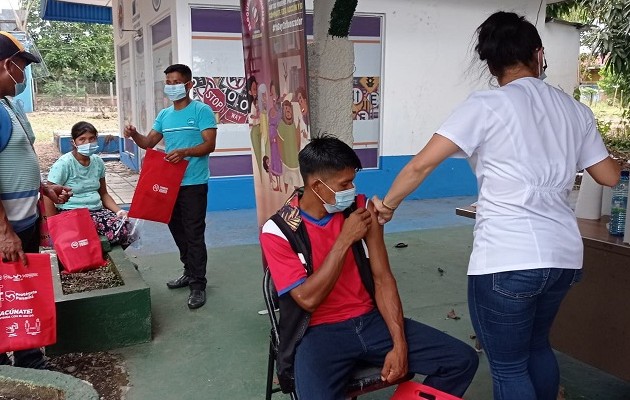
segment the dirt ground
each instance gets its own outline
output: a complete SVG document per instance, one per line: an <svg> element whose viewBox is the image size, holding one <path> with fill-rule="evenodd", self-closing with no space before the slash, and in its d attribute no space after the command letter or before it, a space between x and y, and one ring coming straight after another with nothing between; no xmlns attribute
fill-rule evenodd
<svg viewBox="0 0 630 400"><path fill-rule="evenodd" d="M38 156L42 173L47 173L54 162L59 158L60 154L53 142L53 134L58 131L70 133L72 125L80 121L86 121L91 123L96 127L100 134L105 134L115 132L119 132L118 113L54 112L34 112L28 114L28 118L35 133L36 139L34 146ZM108 171L117 173L122 176L127 176L135 174L135 172L126 167L123 163L108 160L105 164Z"/></svg>
<svg viewBox="0 0 630 400"><path fill-rule="evenodd" d="M126 370L123 359L118 355L106 352L97 352L93 353L71 353L52 357L49 361L52 370L71 375L76 378L87 381L92 384L100 396L100 400L119 400L124 399L125 394L129 388L129 383Z"/></svg>
<svg viewBox="0 0 630 400"><path fill-rule="evenodd" d="M56 112L38 111L27 114L29 121L38 140L43 141L52 140L54 132L63 132L70 133L72 125L80 121L85 121L94 125L98 132L103 134L114 132L119 132L118 113L90 112Z"/></svg>

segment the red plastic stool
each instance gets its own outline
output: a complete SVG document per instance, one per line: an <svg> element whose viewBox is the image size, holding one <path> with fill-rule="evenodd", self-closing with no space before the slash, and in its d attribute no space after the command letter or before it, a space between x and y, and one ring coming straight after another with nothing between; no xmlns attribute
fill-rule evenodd
<svg viewBox="0 0 630 400"><path fill-rule="evenodd" d="M462 400L461 398L445 393L431 387L412 381L408 381L403 383L399 384L391 400L416 400L420 399L431 400Z"/></svg>

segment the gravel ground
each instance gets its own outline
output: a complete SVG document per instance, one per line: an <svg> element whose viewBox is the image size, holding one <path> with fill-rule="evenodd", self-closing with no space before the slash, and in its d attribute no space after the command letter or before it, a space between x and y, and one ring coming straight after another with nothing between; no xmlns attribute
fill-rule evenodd
<svg viewBox="0 0 630 400"><path fill-rule="evenodd" d="M68 274L69 273L62 273L61 275L62 290L64 294L80 293L92 290L104 289L116 287L124 285L123 281L120 278L112 269L111 260L107 259L107 265L105 266L88 271Z"/></svg>

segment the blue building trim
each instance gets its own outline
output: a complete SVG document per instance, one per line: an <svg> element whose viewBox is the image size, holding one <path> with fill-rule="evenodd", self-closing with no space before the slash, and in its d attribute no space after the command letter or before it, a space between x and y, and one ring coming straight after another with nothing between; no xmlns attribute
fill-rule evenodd
<svg viewBox="0 0 630 400"><path fill-rule="evenodd" d="M112 8L110 7L72 3L55 0L42 0L41 5L40 15L42 19L69 22L94 23L107 24L112 24Z"/></svg>
<svg viewBox="0 0 630 400"><path fill-rule="evenodd" d="M411 193L407 199L425 199L460 196L469 196L477 194L477 182L466 159L449 158L436 168L419 189ZM253 176L240 176L238 177L218 177L209 179L208 211L217 211L256 208L255 200ZM371 196L376 194L382 197L386 192L399 172L413 156L390 156L380 158L380 168L360 171L355 181L358 192Z"/></svg>
<svg viewBox="0 0 630 400"><path fill-rule="evenodd" d="M474 175L467 160L459 158L448 158L430 174L419 188L406 197L413 200L460 196L471 196L477 194L477 183ZM413 156L389 156L380 158L380 168L360 171L355 180L357 191L370 196L376 194L380 197L384 196L395 178L402 168L410 161Z"/></svg>
<svg viewBox="0 0 630 400"><path fill-rule="evenodd" d="M216 211L246 209L256 208L253 176L239 176L237 177L218 177L209 179L208 202L207 211Z"/></svg>

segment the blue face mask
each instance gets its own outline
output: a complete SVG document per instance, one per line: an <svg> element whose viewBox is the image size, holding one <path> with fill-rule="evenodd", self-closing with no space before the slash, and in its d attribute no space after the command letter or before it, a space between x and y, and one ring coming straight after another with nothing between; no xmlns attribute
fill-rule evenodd
<svg viewBox="0 0 630 400"><path fill-rule="evenodd" d="M94 142L93 143L89 143L83 144L76 146L79 154L83 155L88 157L94 154L99 150L99 146L98 143Z"/></svg>
<svg viewBox="0 0 630 400"><path fill-rule="evenodd" d="M320 180L320 182L335 194L335 204L331 204L327 203L315 192L322 202L324 207L328 213L333 213L342 212L352 205L355 200L356 194L356 189L354 186L349 189L337 192L331 189L327 184Z"/></svg>
<svg viewBox="0 0 630 400"><path fill-rule="evenodd" d="M180 84L170 85L166 84L164 87L164 93L171 101L175 101L183 99L186 95L186 91L185 84Z"/></svg>
<svg viewBox="0 0 630 400"><path fill-rule="evenodd" d="M22 73L24 78L23 82L19 83L16 80L9 72L9 75L14 82L15 84L15 96L17 96L22 93L23 93L26 88L27 77L25 73L15 62L11 61Z"/></svg>

